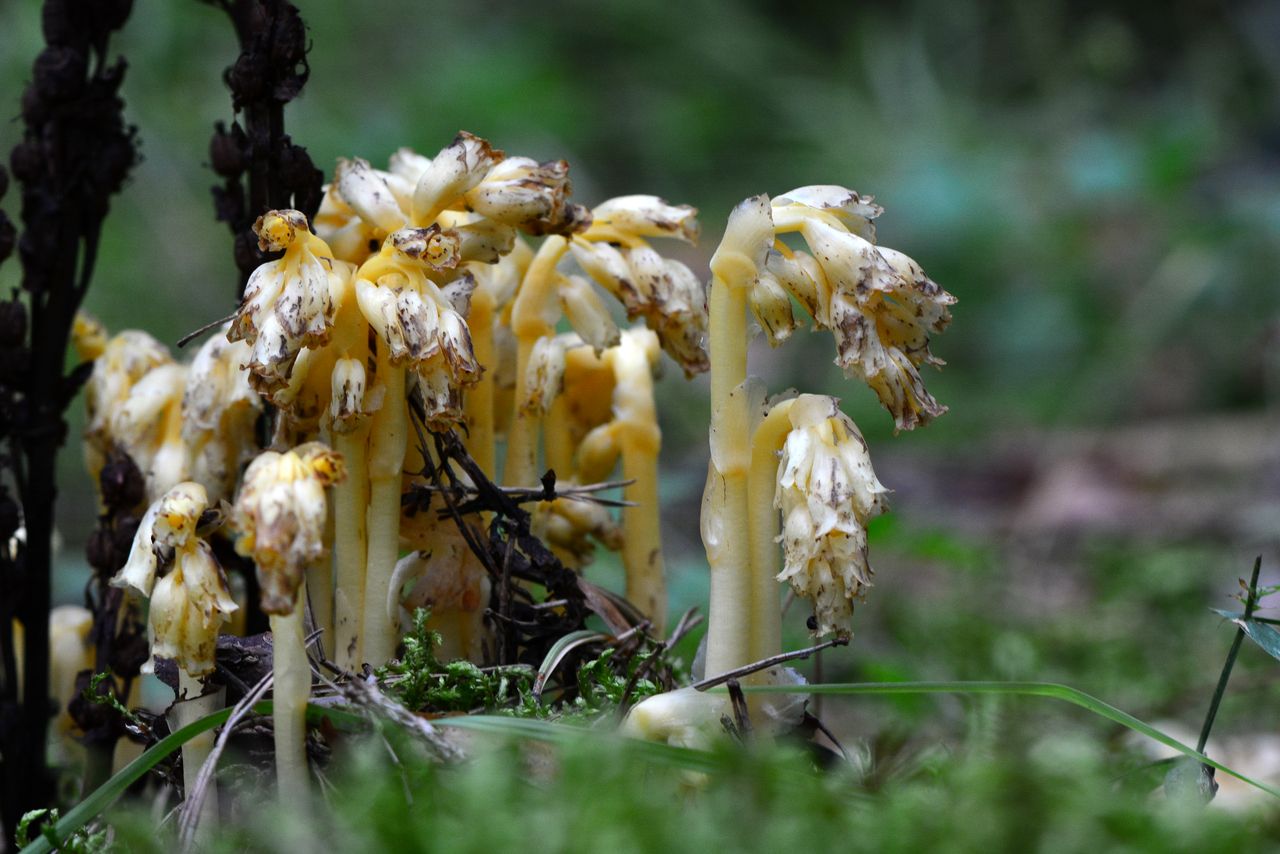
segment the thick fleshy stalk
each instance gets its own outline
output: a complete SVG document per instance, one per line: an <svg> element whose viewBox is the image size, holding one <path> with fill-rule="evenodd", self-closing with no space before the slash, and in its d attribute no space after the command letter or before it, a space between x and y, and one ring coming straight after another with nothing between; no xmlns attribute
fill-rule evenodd
<svg viewBox="0 0 1280 854"><path fill-rule="evenodd" d="M464 409L467 425L466 447L471 456L489 477L496 478L496 465L494 395L496 358L493 336L494 312L494 299L487 289L477 289L471 297L470 312L467 318L475 359L484 369L478 382L465 393Z"/></svg>
<svg viewBox="0 0 1280 854"><path fill-rule="evenodd" d="M749 391L746 382L748 333L746 316L750 289L757 275L756 247L769 244L768 200L764 197L754 197L741 203L731 214L724 240L713 258L709 302L711 385L710 465L702 509L702 532L710 570L711 582L705 674L712 677L751 662L750 615L754 595L749 563L748 480L751 421Z"/></svg>
<svg viewBox="0 0 1280 854"><path fill-rule="evenodd" d="M624 546L623 560L627 575L626 597L652 619L652 630L656 637L665 637L667 602L660 524L658 481L658 460L661 442L654 399L651 355L656 358L659 350L656 335L647 329L625 331L619 346L608 351L616 379L614 395L615 430L623 464L623 478L632 482L623 493L629 504L623 511Z"/></svg>
<svg viewBox="0 0 1280 854"><path fill-rule="evenodd" d="M271 614L270 623L273 640L273 720L278 792L281 803L292 810L299 811L306 809L309 788L306 752L305 710L311 683L311 671L304 645L302 610L296 602L291 614Z"/></svg>
<svg viewBox="0 0 1280 854"><path fill-rule="evenodd" d="M511 328L517 340L516 405L508 431L507 455L503 479L507 485L525 486L537 484L537 450L541 418L535 413L522 410L522 402L528 398L527 368L535 345L540 339L554 335L556 322L560 315L556 291L556 266L570 245L565 238L553 235L547 238L539 248L517 292L512 309Z"/></svg>
<svg viewBox="0 0 1280 854"><path fill-rule="evenodd" d="M205 686L199 677L191 675L181 666L178 670L178 698L173 710L175 729L179 729L221 709L223 705L224 691L220 690L205 693ZM185 742L182 748L183 781L186 798L191 796L201 769L211 753L215 739L214 732L209 730ZM211 781L203 794L195 841L198 846L210 840L219 814L219 804L216 782Z"/></svg>
<svg viewBox="0 0 1280 854"><path fill-rule="evenodd" d="M363 616L368 539L367 534L368 481L367 462L369 427L366 423L347 433L334 433L332 446L344 459L348 473L346 479L334 485L332 497L334 520L333 566L335 580L333 606L334 632L331 640L325 645L332 648L335 662L346 671L357 672L362 661L361 627Z"/></svg>
<svg viewBox="0 0 1280 854"><path fill-rule="evenodd" d="M783 569L778 539L781 532L780 515L775 503L775 495L779 460L778 455L792 427L789 415L794 399L788 399L772 406L753 433L748 488L750 571L752 581L751 660L757 661L781 653L781 622L778 574Z"/></svg>
<svg viewBox="0 0 1280 854"><path fill-rule="evenodd" d="M377 666L387 662L395 653L396 631L389 618L387 605L391 580L399 555L401 474L407 448L409 426L405 390L405 368L392 366L385 358L385 348L379 348L378 374L384 384L382 404L371 420L368 462L369 499L367 514L367 531L368 541L363 609L363 660Z"/></svg>

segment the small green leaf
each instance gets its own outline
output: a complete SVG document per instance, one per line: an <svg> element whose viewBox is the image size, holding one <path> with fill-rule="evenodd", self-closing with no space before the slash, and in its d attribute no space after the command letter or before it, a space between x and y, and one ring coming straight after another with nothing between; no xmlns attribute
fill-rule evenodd
<svg viewBox="0 0 1280 854"><path fill-rule="evenodd" d="M1216 609L1212 609L1216 613L1230 620L1242 628L1248 637L1269 654L1280 660L1280 630L1270 623L1251 618L1246 620L1242 613Z"/></svg>

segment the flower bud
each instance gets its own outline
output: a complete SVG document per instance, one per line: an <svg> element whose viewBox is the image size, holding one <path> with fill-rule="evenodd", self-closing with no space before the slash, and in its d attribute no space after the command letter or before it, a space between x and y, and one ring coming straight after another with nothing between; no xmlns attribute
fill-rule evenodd
<svg viewBox="0 0 1280 854"><path fill-rule="evenodd" d="M697 209L688 205L671 205L666 200L650 195L631 195L610 199L595 207L592 212L594 227L608 226L623 233L648 237L672 237L691 244L696 242L701 228L697 220Z"/></svg>
<svg viewBox="0 0 1280 854"><path fill-rule="evenodd" d="M334 186L337 194L361 219L386 233L392 232L406 225L406 219L388 183L381 174L366 161L360 158L348 159L339 159L334 176Z"/></svg>
<svg viewBox="0 0 1280 854"><path fill-rule="evenodd" d="M557 290L561 307L571 327L597 355L605 349L616 345L620 339L620 332L607 308L588 281L580 276L561 277Z"/></svg>
<svg viewBox="0 0 1280 854"><path fill-rule="evenodd" d="M794 330L796 323L792 309L790 296L767 267L760 270L755 286L750 289L749 300L750 310L765 333L771 347L776 347L789 338Z"/></svg>
<svg viewBox="0 0 1280 854"><path fill-rule="evenodd" d="M453 142L436 156L418 177L412 200L412 220L419 224L430 224L440 213L481 182L493 166L504 158L503 152L493 149L487 141L466 132L460 132Z"/></svg>
<svg viewBox="0 0 1280 854"><path fill-rule="evenodd" d="M336 433L347 433L354 429L367 414L365 401L366 389L366 373L364 364L361 360L352 358L341 358L335 361L331 379L332 386L329 410L330 429Z"/></svg>
<svg viewBox="0 0 1280 854"><path fill-rule="evenodd" d="M466 194L465 199L468 208L495 221L516 227L533 235L572 233L579 224L570 216L566 222L566 198L570 191L567 162L563 160L540 163L526 157L510 157L493 166L482 182Z"/></svg>

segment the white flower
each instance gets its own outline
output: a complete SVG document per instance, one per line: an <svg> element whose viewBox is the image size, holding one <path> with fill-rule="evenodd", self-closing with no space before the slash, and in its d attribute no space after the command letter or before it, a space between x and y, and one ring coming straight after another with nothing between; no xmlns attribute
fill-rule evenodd
<svg viewBox="0 0 1280 854"><path fill-rule="evenodd" d="M433 222L440 213L481 182L493 166L503 159L503 152L493 149L488 141L461 131L451 144L439 152L419 174L412 198L412 218L415 223L426 224ZM421 166L420 161L414 161L414 168Z"/></svg>
<svg viewBox="0 0 1280 854"><path fill-rule="evenodd" d="M563 160L540 163L527 157L509 157L493 166L479 184L464 195L467 208L500 223L516 227L530 234L569 234L584 228L591 220L586 210L567 201L571 186L568 176L569 164Z"/></svg>
<svg viewBox="0 0 1280 854"><path fill-rule="evenodd" d="M182 438L190 456L190 476L210 490L213 500L230 497L240 470L255 451L255 425L263 407L261 399L251 386L248 372L240 367L249 361L251 351L245 342L228 342L224 336L213 336L196 353L187 374L182 402Z"/></svg>
<svg viewBox="0 0 1280 854"><path fill-rule="evenodd" d="M345 475L342 458L321 443L311 442L284 453L263 452L248 466L233 511L233 525L239 534L236 544L236 551L255 560L261 589L261 607L268 614L291 614L295 606L298 591L306 569L324 558L326 551L324 532L327 509L325 487L341 480Z"/></svg>
<svg viewBox="0 0 1280 854"><path fill-rule="evenodd" d="M797 298L811 314L817 326L831 330L837 344L837 362L848 376L866 381L892 416L898 429L912 429L947 411L926 390L918 369L923 364L941 364L929 351L930 335L945 330L954 298L926 276L918 264L898 251L875 245L872 220L883 211L871 199L844 188L832 186L800 187L773 200L772 215L777 231L799 231L813 255L799 253L787 258L781 250L768 254L760 284L770 289L775 283ZM773 320L756 313L767 330ZM761 296L760 309L767 309L766 303L777 299Z"/></svg>
<svg viewBox="0 0 1280 854"><path fill-rule="evenodd" d="M585 278L575 275L561 278L557 287L557 292L562 310L571 327L597 355L605 349L617 345L620 339L620 332L609 311L595 290Z"/></svg>
<svg viewBox="0 0 1280 854"><path fill-rule="evenodd" d="M368 162L360 158L340 158L335 171L333 185L338 196L364 221L384 233L390 233L406 225L407 219L389 183L396 181L395 176L375 170Z"/></svg>
<svg viewBox="0 0 1280 854"><path fill-rule="evenodd" d="M260 265L249 278L242 302L228 333L229 340L246 340L253 348L247 366L268 391L286 384L293 362L301 348L326 342L332 328L335 308L332 301L329 273L333 263L332 252L324 242L310 232L305 216L296 210L272 210L260 217L253 227L263 251L284 251L283 258Z"/></svg>
<svg viewBox="0 0 1280 854"><path fill-rule="evenodd" d="M696 209L688 205L672 205L665 200L651 195L632 195L612 198L595 207L592 211L592 226L598 229L608 226L623 234L647 237L671 237L690 243L696 243L700 230Z"/></svg>
<svg viewBox="0 0 1280 854"><path fill-rule="evenodd" d="M819 635L835 632L848 635L853 602L871 582L872 571L867 561L866 522L884 510L884 489L875 476L864 439L852 421L840 411L834 398L802 394L792 405L789 413L792 429L786 438L779 465L775 505L782 510L785 565L777 579L789 581L796 593L814 602Z"/></svg>
<svg viewBox="0 0 1280 854"><path fill-rule="evenodd" d="M176 659L179 666L193 676L204 676L214 669L216 639L221 626L237 608L229 590L226 578L207 543L197 537L197 528L208 503L207 491L199 483L185 482L176 485L150 506L139 526L128 561L111 582L113 586L130 588L151 599L148 618L149 632L152 638L152 657L144 666L144 672L152 672L155 657ZM155 577L162 553L168 562L171 553L171 570L157 582Z"/></svg>
<svg viewBox="0 0 1280 854"><path fill-rule="evenodd" d="M646 324L657 333L664 349L690 375L706 370L709 365L704 345L708 322L705 291L702 284L689 268L681 262L663 257L643 241L620 249L609 243L574 239L571 244L571 252L584 271L622 303L629 319L643 318Z"/></svg>

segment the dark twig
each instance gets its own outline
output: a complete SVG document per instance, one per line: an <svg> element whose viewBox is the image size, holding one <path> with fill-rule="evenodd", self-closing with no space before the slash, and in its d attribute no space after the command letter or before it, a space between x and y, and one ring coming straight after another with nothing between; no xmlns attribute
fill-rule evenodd
<svg viewBox="0 0 1280 854"><path fill-rule="evenodd" d="M752 730L748 706L741 685L737 679L728 679L726 684L734 714L737 735L745 742L750 737Z"/></svg>
<svg viewBox="0 0 1280 854"><path fill-rule="evenodd" d="M789 661L806 658L818 651L829 648L848 645L849 641L847 637L838 636L828 641L803 649L779 654L707 679L702 680L692 685L695 690L704 691L733 679L748 675L774 666Z"/></svg>
<svg viewBox="0 0 1280 854"><path fill-rule="evenodd" d="M53 802L53 784L46 767L45 749L50 716L48 669L50 590L57 454L67 434L64 412L88 374L87 366L64 371L73 321L92 279L99 241L112 196L120 190L137 159L134 129L125 125L120 90L126 68L124 60L108 61L109 37L125 23L132 4L124 0L93 2L46 0L41 16L45 45L33 65L31 83L22 96L23 138L8 158L21 191L22 236L16 243L22 266L22 296L0 304L0 439L7 446L0 463L7 476L0 484L0 596L7 601L0 630L0 646L12 650L11 619L16 618L25 629L23 702L18 706L12 653L5 652L4 686L0 690L0 753L3 779L2 822L12 829L24 811ZM20 518L10 488L20 496L26 540L15 561L7 549ZM6 217L0 217L0 261L15 247L15 229ZM0 174L0 197L8 187L7 174Z"/></svg>

